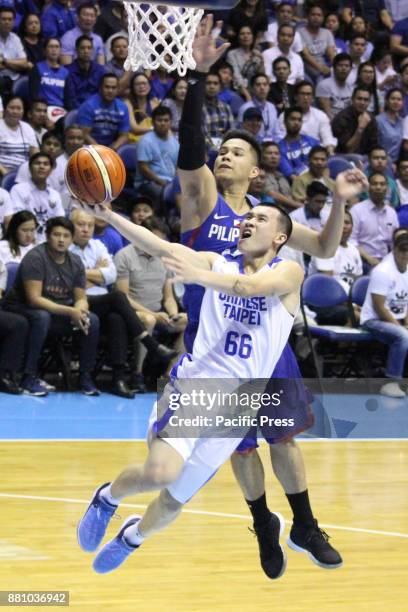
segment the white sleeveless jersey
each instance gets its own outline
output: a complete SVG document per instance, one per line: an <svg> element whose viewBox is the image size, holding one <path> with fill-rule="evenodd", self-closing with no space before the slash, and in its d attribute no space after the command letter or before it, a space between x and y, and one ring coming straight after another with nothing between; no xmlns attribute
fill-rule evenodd
<svg viewBox="0 0 408 612"><path fill-rule="evenodd" d="M192 355L186 353L172 373L177 378L240 378L247 379L260 378L269 379L287 342L293 325L294 317L285 308L278 297L273 295L244 298L236 297L212 289L207 287L201 307L200 321ZM214 261L213 271L224 274L243 274L243 255L237 250L227 250ZM276 258L262 269L272 269L283 260Z"/></svg>

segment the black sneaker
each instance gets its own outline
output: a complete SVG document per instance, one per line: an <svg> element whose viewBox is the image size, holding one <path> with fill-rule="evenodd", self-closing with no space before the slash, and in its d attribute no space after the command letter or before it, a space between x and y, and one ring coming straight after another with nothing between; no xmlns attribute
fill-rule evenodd
<svg viewBox="0 0 408 612"><path fill-rule="evenodd" d="M320 567L327 569L334 569L342 566L343 562L340 555L328 542L329 538L328 534L319 528L317 520L314 520L313 526L305 526L293 524L287 542L289 547L298 552L305 552L314 563Z"/></svg>
<svg viewBox="0 0 408 612"><path fill-rule="evenodd" d="M283 533L285 526L285 522L282 516L278 513L272 513L269 522L260 527L254 527L253 531L257 537L259 548L261 565L264 572L270 579L277 579L282 576L286 569L286 565L287 561L285 553L279 542L279 538Z"/></svg>

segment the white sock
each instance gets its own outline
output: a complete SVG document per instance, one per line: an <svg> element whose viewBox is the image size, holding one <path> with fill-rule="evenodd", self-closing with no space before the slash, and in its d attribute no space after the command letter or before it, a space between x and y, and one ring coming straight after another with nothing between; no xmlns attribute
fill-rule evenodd
<svg viewBox="0 0 408 612"><path fill-rule="evenodd" d="M111 494L111 485L107 485L106 487L101 490L99 494L102 498L105 501L112 505L117 506L118 506L121 500L114 498Z"/></svg>
<svg viewBox="0 0 408 612"><path fill-rule="evenodd" d="M136 524L132 525L125 529L123 535L127 543L128 543L134 546L139 546L146 538L139 533L138 525L139 527L139 520Z"/></svg>

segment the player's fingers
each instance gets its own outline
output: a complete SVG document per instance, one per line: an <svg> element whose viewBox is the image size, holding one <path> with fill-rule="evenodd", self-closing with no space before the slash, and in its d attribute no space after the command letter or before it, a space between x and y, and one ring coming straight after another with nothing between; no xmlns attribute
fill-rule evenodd
<svg viewBox="0 0 408 612"><path fill-rule="evenodd" d="M208 14L205 19L204 24L204 34L207 36L209 36L213 27L213 16L212 14Z"/></svg>

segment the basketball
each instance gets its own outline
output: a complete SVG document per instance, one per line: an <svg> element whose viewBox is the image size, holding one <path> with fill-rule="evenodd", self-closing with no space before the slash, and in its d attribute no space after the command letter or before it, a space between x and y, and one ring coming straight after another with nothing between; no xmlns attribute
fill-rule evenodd
<svg viewBox="0 0 408 612"><path fill-rule="evenodd" d="M67 164L65 172L65 180L70 193L76 198L88 204L100 204L106 201L115 199L121 192L125 184L126 172L123 162L117 153L109 147L97 144L82 147L72 154Z"/></svg>

